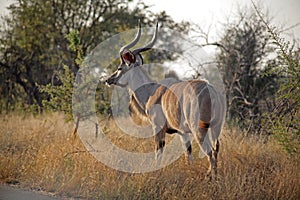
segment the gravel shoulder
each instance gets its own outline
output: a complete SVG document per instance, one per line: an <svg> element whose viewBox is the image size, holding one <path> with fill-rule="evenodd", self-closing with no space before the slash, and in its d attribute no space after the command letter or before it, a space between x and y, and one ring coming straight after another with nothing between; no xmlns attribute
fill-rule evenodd
<svg viewBox="0 0 300 200"><path fill-rule="evenodd" d="M58 198L46 194L42 194L34 191L30 191L13 187L6 185L1 185L0 183L0 200L58 200Z"/></svg>

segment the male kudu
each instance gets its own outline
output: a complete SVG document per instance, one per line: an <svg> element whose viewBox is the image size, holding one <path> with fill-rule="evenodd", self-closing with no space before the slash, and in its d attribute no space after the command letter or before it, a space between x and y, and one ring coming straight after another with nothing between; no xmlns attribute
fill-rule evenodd
<svg viewBox="0 0 300 200"><path fill-rule="evenodd" d="M202 150L208 158L210 164L208 172L209 175L215 175L217 171L217 158L219 150L219 144L218 137L221 131L224 115L224 102L221 95L208 82L203 80L175 81L168 81L164 80L160 83L156 83L149 78L141 68L143 64L143 59L140 53L151 49L157 39L158 25L157 25L152 40L143 47L132 50L130 50L139 40L141 33L141 29L140 24L138 31L134 40L120 49L120 64L118 68L105 82L109 85L113 84L122 87L127 87L130 95L130 103L129 108L131 116L134 121L148 121L151 125L155 136L156 154L158 160L161 158L165 144L165 133L175 133L179 134L186 149L186 156L189 163L193 160L191 144L189 134L193 135Z"/></svg>

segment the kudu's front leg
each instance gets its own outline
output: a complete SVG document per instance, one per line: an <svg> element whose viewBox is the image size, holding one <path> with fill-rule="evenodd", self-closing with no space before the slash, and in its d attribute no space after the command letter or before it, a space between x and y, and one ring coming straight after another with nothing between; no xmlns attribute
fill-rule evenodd
<svg viewBox="0 0 300 200"><path fill-rule="evenodd" d="M166 127L166 119L164 115L160 105L157 104L150 107L152 108L149 110L149 114L151 121L152 126L155 139L155 146L156 160L157 164L160 164L162 159L163 149L165 145L165 141Z"/></svg>
<svg viewBox="0 0 300 200"><path fill-rule="evenodd" d="M155 156L157 164L160 164L162 159L163 151L165 144L165 132L164 128L162 129L156 133L155 138L155 148L156 158Z"/></svg>

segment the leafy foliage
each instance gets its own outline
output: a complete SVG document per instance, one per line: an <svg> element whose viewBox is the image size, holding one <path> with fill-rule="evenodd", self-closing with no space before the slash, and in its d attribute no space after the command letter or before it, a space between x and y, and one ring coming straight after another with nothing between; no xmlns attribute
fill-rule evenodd
<svg viewBox="0 0 300 200"><path fill-rule="evenodd" d="M46 92L49 96L49 100L43 100L42 102L44 107L48 110L58 111L62 111L66 114L66 118L68 121L73 119L72 118L72 96L73 92L74 76L72 72L70 70L68 66L64 65L64 71L58 73L57 78L62 83L59 85L53 85L50 83L44 86L40 87L41 92Z"/></svg>
<svg viewBox="0 0 300 200"><path fill-rule="evenodd" d="M57 77L56 77L59 83L58 85L54 85L50 83L44 86L40 86L40 91L48 94L49 98L48 100L42 100L43 106L49 110L58 111L62 111L65 113L67 121L72 119L72 97L73 93L74 81L75 80L74 75L68 66L64 64L63 71L58 72ZM69 47L75 52L77 52L77 56L75 62L79 67L82 63L83 59L82 48L80 44L79 35L78 31L72 31L66 37L70 43Z"/></svg>
<svg viewBox="0 0 300 200"><path fill-rule="evenodd" d="M274 134L278 142L283 146L285 150L297 159L300 159L300 100L300 61L300 48L298 48L281 38L276 28L277 27L271 27L265 20L258 8L254 5L257 13L267 29L275 47L276 47L278 64L274 66L272 71L281 77L279 91L278 89L276 102L273 110L266 114L264 122L265 123L263 131Z"/></svg>
<svg viewBox="0 0 300 200"><path fill-rule="evenodd" d="M49 83L56 85L60 84L60 80L56 79L57 74L64 73L65 66L68 66L70 71L75 74L79 68L79 64L88 52L92 50L95 46L112 35L131 28L135 27L139 18L143 24L152 25L158 18L168 26L177 27L185 27L175 23L166 13L155 14L147 10L148 6L141 2L134 5L131 0L84 0L80 1L66 0L47 0L43 1L35 0L17 0L9 8L10 14L2 17L3 23L0 30L0 72L1 110L9 111L28 106L35 105L39 108L42 108L42 101L50 97L39 92L37 85L45 85ZM67 35L76 40L72 42L75 46L69 46ZM80 43L81 47L80 52L74 51L74 47ZM71 36L76 33L78 38Z"/></svg>

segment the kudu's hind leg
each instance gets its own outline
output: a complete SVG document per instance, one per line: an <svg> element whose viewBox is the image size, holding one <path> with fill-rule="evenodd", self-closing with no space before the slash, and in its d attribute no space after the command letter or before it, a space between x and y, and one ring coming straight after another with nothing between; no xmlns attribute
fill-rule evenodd
<svg viewBox="0 0 300 200"><path fill-rule="evenodd" d="M215 153L212 151L210 151L207 155L210 165L208 170L207 172L207 176L210 178L215 179L216 175L217 175L217 161L214 156L213 154Z"/></svg>
<svg viewBox="0 0 300 200"><path fill-rule="evenodd" d="M220 147L219 140L217 139L215 147L213 150L213 155L215 159L215 160L217 164L219 149Z"/></svg>
<svg viewBox="0 0 300 200"><path fill-rule="evenodd" d="M184 147L186 151L185 156L186 160L188 164L193 164L194 158L193 160L192 149L189 133L180 133L180 137L183 145L183 149Z"/></svg>
<svg viewBox="0 0 300 200"><path fill-rule="evenodd" d="M214 159L215 165L214 175L217 175L217 169L218 155L220 147L219 138L218 140L221 130L221 123L219 123L214 125L214 124L212 121L211 128L211 139L213 146L212 145L212 150L213 154L212 155Z"/></svg>
<svg viewBox="0 0 300 200"><path fill-rule="evenodd" d="M214 149L215 148L213 148L208 135L208 128L199 128L194 134L195 138L201 149L203 153L207 156L209 163L209 168L207 172L207 176L214 178L217 172L217 164L215 155L218 153L215 154Z"/></svg>

